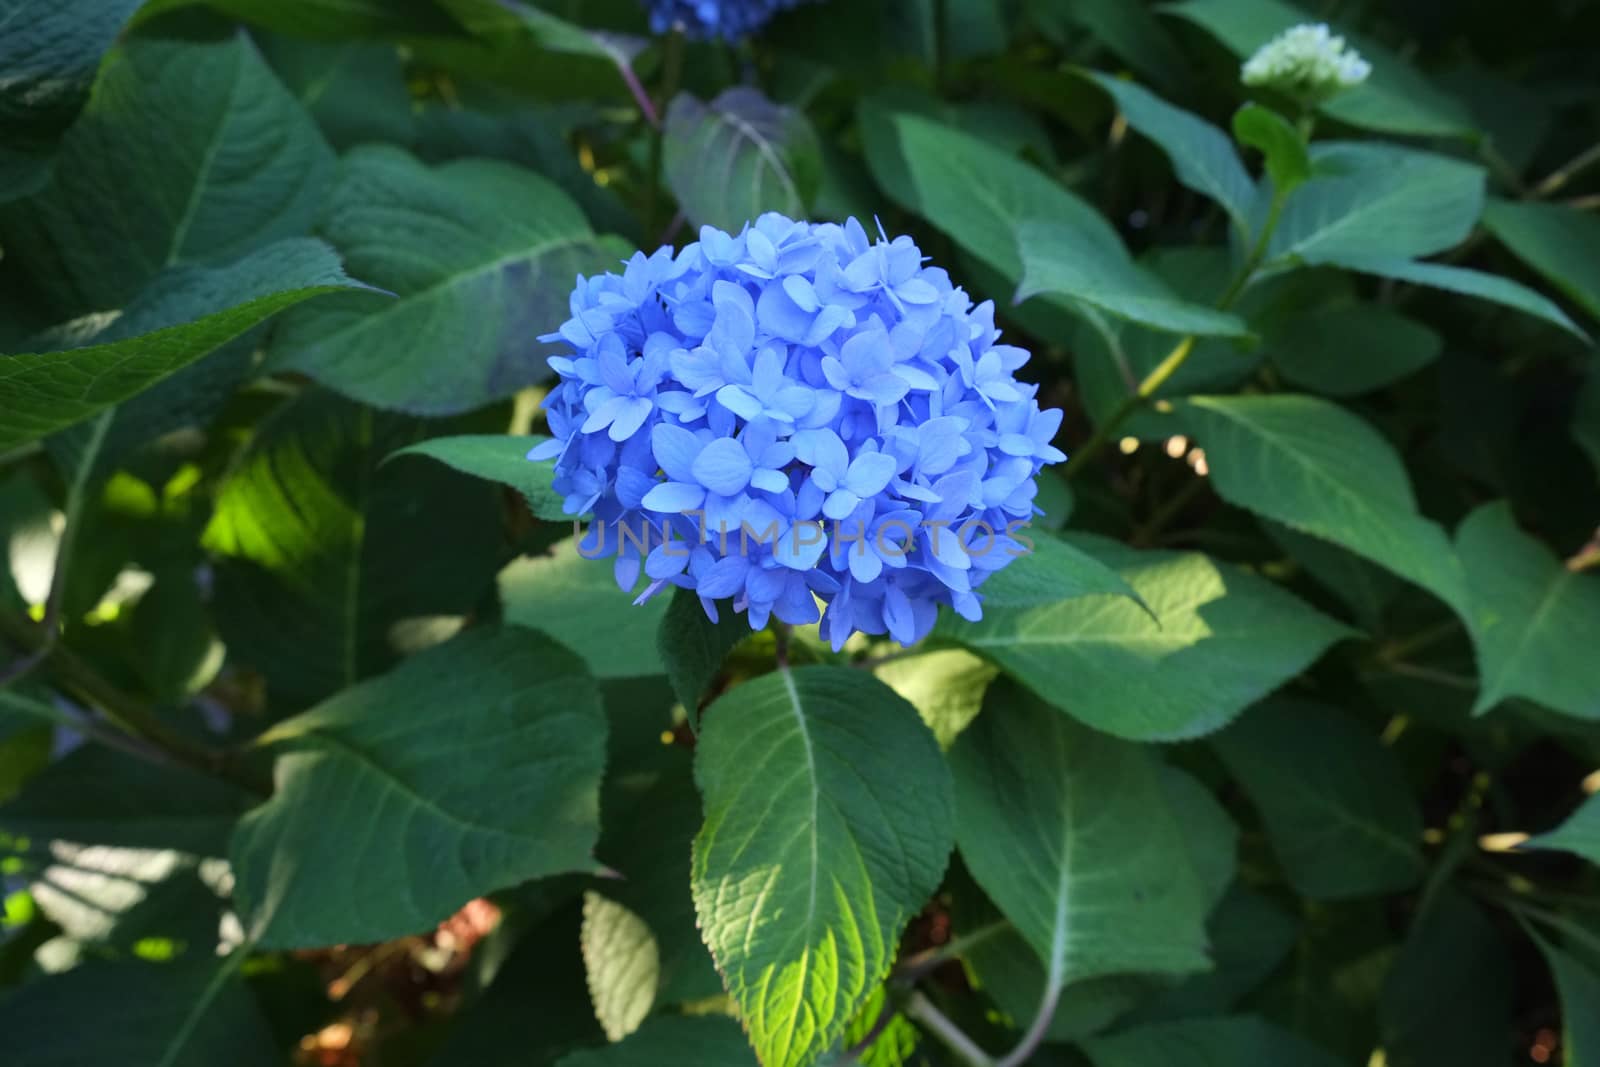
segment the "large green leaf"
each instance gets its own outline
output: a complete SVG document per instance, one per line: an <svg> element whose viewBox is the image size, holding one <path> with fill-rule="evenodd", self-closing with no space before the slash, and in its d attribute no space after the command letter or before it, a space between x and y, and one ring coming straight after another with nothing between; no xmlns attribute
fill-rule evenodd
<svg viewBox="0 0 1600 1067"><path fill-rule="evenodd" d="M1267 261L1344 264L1348 260L1381 257L1407 258L1438 253L1467 238L1483 209L1485 175L1481 168L1445 156L1374 143L1327 143L1313 148L1314 176L1294 189L1288 198L1268 246Z"/></svg>
<svg viewBox="0 0 1600 1067"><path fill-rule="evenodd" d="M1339 1067L1344 1061L1288 1030L1255 1016L1234 1016L1218 1018L1184 1020L1153 1024L1093 1039L1082 1046L1093 1067L1171 1067L1180 1063L1187 1067L1242 1067L1247 1064L1280 1067Z"/></svg>
<svg viewBox="0 0 1600 1067"><path fill-rule="evenodd" d="M1268 396L1191 397L1178 405L1183 421L1205 450L1213 487L1225 500L1297 530L1332 541L1427 589L1459 613L1465 614L1466 590L1461 567L1443 529L1420 515L1405 469L1391 445L1359 417L1325 400L1287 394Z"/></svg>
<svg viewBox="0 0 1600 1067"><path fill-rule="evenodd" d="M999 673L995 665L960 648L942 648L907 657L891 659L873 668L874 674L914 706L942 747L947 749L980 712L986 689Z"/></svg>
<svg viewBox="0 0 1600 1067"><path fill-rule="evenodd" d="M1328 646L1349 632L1264 579L1193 553L1141 552L1095 538L1071 539L1117 570L1149 607L1123 597L1097 596L1019 607L986 605L984 620L974 624L946 614L935 628L935 635L955 641L991 659L1044 700L1101 731L1132 740L1176 740L1200 736L1221 727L1262 696L1300 672Z"/></svg>
<svg viewBox="0 0 1600 1067"><path fill-rule="evenodd" d="M94 961L64 973L30 983L0 1000L0 1032L5 1033L9 1061L20 1067L80 1067L87 1064L117 1064L129 1067L211 1067L222 1062L247 1067L274 1067L282 1061L277 1044L250 991L237 975L239 959L215 960L200 958L168 963ZM85 1012L93 1016L93 1025L85 1025Z"/></svg>
<svg viewBox="0 0 1600 1067"><path fill-rule="evenodd" d="M985 140L920 115L886 112L868 102L861 111L868 160L880 184L901 206L924 217L1010 281L1020 279L1022 266L1014 234L1024 222L1046 220L1071 226L1098 250L1120 249L1120 238L1096 210L1044 174Z"/></svg>
<svg viewBox="0 0 1600 1067"><path fill-rule="evenodd" d="M1466 572L1470 609L1466 617L1480 658L1481 689L1474 711L1486 712L1508 698L1523 697L1565 714L1587 719L1600 719L1600 660L1590 651L1600 646L1600 577L1568 571L1543 545L1520 530L1507 502L1482 505L1457 530L1457 549Z"/></svg>
<svg viewBox="0 0 1600 1067"><path fill-rule="evenodd" d="M1211 740L1216 752L1254 804L1266 827L1273 849L1293 886L1308 899L1331 899L1393 892L1412 886L1424 871L1420 851L1422 822L1400 764L1376 736L1333 709L1296 700L1277 699L1254 709Z"/></svg>
<svg viewBox="0 0 1600 1067"><path fill-rule="evenodd" d="M1490 201L1484 214L1484 225L1515 253L1593 316L1600 319L1600 262L1596 261L1594 250L1600 243L1600 220L1590 213L1557 205L1496 200Z"/></svg>
<svg viewBox="0 0 1600 1067"><path fill-rule="evenodd" d="M582 542L569 538L555 544L549 555L517 560L500 572L499 587L506 620L527 626L545 628L557 633L583 656L594 676L605 680L659 676L667 671L655 637L672 598L659 595L640 607L632 604L632 595L617 588L611 559L584 558L597 552L600 526L586 530ZM617 534L614 524L606 524L603 535L614 554Z"/></svg>
<svg viewBox="0 0 1600 1067"><path fill-rule="evenodd" d="M664 166L667 181L690 225L710 225L734 233L766 211L777 211L794 218L806 218L822 177L821 150L813 130L802 112L773 102L754 88L734 86L706 104L686 92L673 99L665 120Z"/></svg>
<svg viewBox="0 0 1600 1067"><path fill-rule="evenodd" d="M708 708L696 753L696 776L705 800L705 823L695 842L692 882L701 928L764 1067L807 1067L831 1048L890 968L903 927L938 885L951 850L953 814L950 776L933 738L911 707L868 674L841 667L785 668L737 687Z"/></svg>
<svg viewBox="0 0 1600 1067"><path fill-rule="evenodd" d="M1086 237L1082 232L1058 222L1025 222L1016 233L1024 272L1015 297L1020 301L1044 293L1079 302L1112 316L1168 333L1202 336L1243 337L1251 332L1243 320L1230 313L1183 300L1154 275L1133 262L1121 246L1109 246Z"/></svg>
<svg viewBox="0 0 1600 1067"><path fill-rule="evenodd" d="M666 1016L650 1022L627 1040L603 1049L576 1051L559 1061L557 1067L757 1067L757 1063L736 1021L724 1016Z"/></svg>
<svg viewBox="0 0 1600 1067"><path fill-rule="evenodd" d="M1437 359L1444 344L1436 331L1383 305L1364 303L1340 303L1292 315L1265 334L1262 347L1289 383L1329 396L1348 397L1382 388L1404 378Z"/></svg>
<svg viewBox="0 0 1600 1067"><path fill-rule="evenodd" d="M285 948L379 941L431 928L474 897L554 873L597 869L591 853L598 836L599 785L605 759L606 722L594 681L575 655L537 632L510 627L470 631L273 728L262 740L278 752L275 795L242 820L232 839L231 858L248 933L263 946Z"/></svg>
<svg viewBox="0 0 1600 1067"><path fill-rule="evenodd" d="M1344 36L1373 66L1367 82L1322 104L1321 111L1351 125L1383 132L1429 136L1471 137L1475 133L1465 108L1430 83L1398 55L1370 38L1350 32L1348 26L1336 25L1334 31ZM1281 0L1186 0L1165 10L1203 26L1241 59L1247 57L1278 34L1294 25L1319 21L1311 12Z"/></svg>
<svg viewBox="0 0 1600 1067"><path fill-rule="evenodd" d="M1123 575L1093 552L1069 540L1041 532L1030 538L1020 533L1017 539L1025 552L996 572L980 586L985 606L1011 608L1039 606L1086 596L1121 596L1138 603L1138 594Z"/></svg>
<svg viewBox="0 0 1600 1067"><path fill-rule="evenodd" d="M423 462L379 466L393 450L439 431L415 419L372 412L320 391L309 391L268 417L221 487L204 543L218 555L215 614L235 665L253 667L266 676L268 700L283 710L297 710L386 668L398 655L396 627L407 620L464 614L478 601L502 560L495 489Z"/></svg>
<svg viewBox="0 0 1600 1067"><path fill-rule="evenodd" d="M139 0L0 0L0 69L5 72L0 82L0 202L29 193L48 180L51 158L62 132L71 125L86 101L103 54L111 47L122 25L139 5Z"/></svg>
<svg viewBox="0 0 1600 1067"><path fill-rule="evenodd" d="M550 462L531 462L526 456L532 448L549 438L539 435L526 437L505 435L463 435L429 439L400 449L390 459L413 455L429 457L465 474L506 485L522 493L535 517L550 521L566 521L572 518L563 511L563 498L553 490L554 466Z"/></svg>
<svg viewBox="0 0 1600 1067"><path fill-rule="evenodd" d="M1510 279L1488 273L1441 263L1413 261L1405 258L1349 254L1341 257L1339 265L1351 270L1473 297L1517 310L1561 328L1585 343L1590 342L1587 334L1571 320L1559 306L1543 295Z"/></svg>
<svg viewBox="0 0 1600 1067"><path fill-rule="evenodd" d="M83 115L65 137L53 181L35 197L9 205L0 216L7 250L26 254L34 286L59 318L121 307L162 269L181 263L227 263L273 241L307 232L332 172L333 156L308 116L272 73L242 32L216 44L135 38L109 56Z"/></svg>
<svg viewBox="0 0 1600 1067"><path fill-rule="evenodd" d="M363 287L344 276L336 256L322 242L303 238L281 241L258 250L230 266L207 270L188 267L156 283L149 293L129 306L126 326L114 322L99 342L62 352L43 352L0 357L0 448L10 447L79 423L159 383L279 311L319 294ZM175 399L155 398L142 416L137 400L124 429L137 434Z"/></svg>
<svg viewBox="0 0 1600 1067"><path fill-rule="evenodd" d="M366 146L346 155L320 228L359 276L398 295L393 301L366 294L327 301L285 318L276 333L267 365L272 369L300 371L343 393L376 406L423 414L449 414L480 407L546 376L545 358L556 349L537 338L558 328L567 315L572 277L598 272L622 258L621 250L597 239L577 205L552 183L518 167L489 160L464 160L431 169L396 147Z"/></svg>
<svg viewBox="0 0 1600 1067"><path fill-rule="evenodd" d="M1254 185L1226 133L1199 117L1175 106L1130 81L1095 72L1085 72L1089 78L1111 95L1130 126L1155 142L1166 152L1179 183L1216 201L1226 211L1242 236L1250 232L1250 214L1255 195Z"/></svg>
<svg viewBox="0 0 1600 1067"><path fill-rule="evenodd" d="M957 838L963 859L975 878L1046 965L1047 984L1057 989L1069 982L1118 973L1187 974L1209 967L1205 921L1217 895L1186 852L1191 846L1209 861L1231 861L1233 840L1225 819L1221 831L1192 842L1161 779L1162 769L1149 750L1083 727L1014 685L992 686L983 713L957 741L951 753L957 800Z"/></svg>

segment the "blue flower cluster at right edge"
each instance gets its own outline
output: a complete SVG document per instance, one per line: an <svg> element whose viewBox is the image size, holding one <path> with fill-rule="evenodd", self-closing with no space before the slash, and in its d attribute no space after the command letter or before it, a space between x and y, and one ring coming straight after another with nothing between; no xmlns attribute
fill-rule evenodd
<svg viewBox="0 0 1600 1067"><path fill-rule="evenodd" d="M910 237L873 241L857 222L810 224L767 213L737 236L707 227L695 244L631 258L622 273L578 279L567 323L544 340L566 342L574 353L549 360L561 378L545 402L553 439L530 452L530 459L556 458L556 483L570 515L594 514L584 554L613 556L618 585L631 590L642 568L651 580L640 601L672 585L694 589L713 620L722 599L762 629L771 615L795 625L818 621L836 649L854 632L886 633L907 646L929 633L943 604L974 620L982 616L982 582L1024 551L1017 531L1035 515L1036 474L1066 457L1052 443L1063 413L1037 405L1036 386L1013 377L1029 354L999 341L992 301L975 305L941 268L929 267Z"/></svg>

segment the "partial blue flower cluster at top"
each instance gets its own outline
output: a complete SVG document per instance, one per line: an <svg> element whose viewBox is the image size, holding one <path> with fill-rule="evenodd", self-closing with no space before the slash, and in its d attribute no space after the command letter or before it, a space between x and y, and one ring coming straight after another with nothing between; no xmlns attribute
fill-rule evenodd
<svg viewBox="0 0 1600 1067"><path fill-rule="evenodd" d="M992 301L976 305L939 268L929 267L910 237L873 241L860 224L810 224L767 213L736 237L708 227L685 249L634 254L622 273L578 279L567 323L543 340L569 343L574 353L549 360L561 379L545 401L553 439L530 451L530 460L557 458L555 487L571 515L594 514L581 548L585 554L614 556L617 583L631 591L643 570L650 580L639 603L672 585L694 589L712 620L725 599L758 630L773 616L795 625L818 621L836 649L855 631L889 635L908 645L928 634L943 603L971 620L981 618L982 583L1024 550L1019 528L1033 518L1037 471L1066 457L1051 444L1063 413L1038 407L1036 386L1013 377L1029 355L999 341Z"/></svg>
<svg viewBox="0 0 1600 1067"><path fill-rule="evenodd" d="M699 40L718 38L735 41L754 33L779 12L796 6L806 0L644 0L650 12L651 28L658 33L664 33L681 26L686 36Z"/></svg>

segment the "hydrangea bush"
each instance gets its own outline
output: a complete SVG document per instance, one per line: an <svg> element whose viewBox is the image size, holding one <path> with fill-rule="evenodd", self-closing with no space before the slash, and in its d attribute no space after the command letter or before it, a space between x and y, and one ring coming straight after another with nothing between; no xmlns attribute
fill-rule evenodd
<svg viewBox="0 0 1600 1067"><path fill-rule="evenodd" d="M1304 0L746 0L0 0L0 1067L1587 1067L1600 1067L1600 368L1600 116L1592 89L1600 4L1558 2L1518 20L1490 0L1305 5Z"/></svg>
<svg viewBox="0 0 1600 1067"><path fill-rule="evenodd" d="M545 404L554 439L534 449L529 459L556 458L555 487L568 514L595 516L587 546L594 555L614 554L617 583L632 590L642 568L650 580L640 603L672 585L694 590L713 622L723 599L761 630L772 615L791 625L818 622L817 598L826 603L821 630L837 651L853 632L885 633L907 646L928 635L943 604L978 622L983 580L1026 550L1015 535L1034 516L1035 477L1043 466L1066 458L1053 444L1062 412L1039 408L1036 385L1015 379L1028 353L1000 342L991 300L977 305L907 237L872 239L858 221L810 225L770 212L735 236L709 227L682 249L635 255L620 273L578 279L568 320L545 340L566 342L574 354L550 359L561 380Z"/></svg>

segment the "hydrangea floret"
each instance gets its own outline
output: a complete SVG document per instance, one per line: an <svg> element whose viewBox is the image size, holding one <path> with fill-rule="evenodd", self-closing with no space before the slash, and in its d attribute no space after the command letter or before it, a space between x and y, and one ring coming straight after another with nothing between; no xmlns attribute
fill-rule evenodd
<svg viewBox="0 0 1600 1067"><path fill-rule="evenodd" d="M836 649L854 632L885 634L908 646L929 633L943 604L970 620L981 618L984 581L1031 547L1024 529L1035 514L1036 474L1066 456L1052 445L1063 412L1038 406L1036 385L1015 378L1029 354L999 340L992 301L976 304L906 236L873 240L858 222L805 224L773 212L734 235L708 227L687 247L633 255L621 272L579 279L570 301L571 318L543 340L564 343L572 352L549 359L559 379L544 403L553 438L528 453L531 460L555 459L555 484L568 514L593 516L578 546L583 555L614 557L615 580L626 591L648 576L640 603L673 585L694 590L713 621L725 599L758 630L773 616L792 625L818 622Z"/></svg>
<svg viewBox="0 0 1600 1067"><path fill-rule="evenodd" d="M1341 36L1333 35L1326 24L1301 24L1288 29L1261 47L1242 65L1242 80L1247 86L1277 89L1313 105L1365 82L1372 68Z"/></svg>
<svg viewBox="0 0 1600 1067"><path fill-rule="evenodd" d="M806 0L646 0L652 30L660 34L680 28L687 37L697 40L722 39L735 41L755 33L779 12L797 6Z"/></svg>

